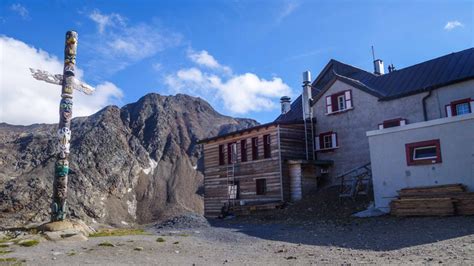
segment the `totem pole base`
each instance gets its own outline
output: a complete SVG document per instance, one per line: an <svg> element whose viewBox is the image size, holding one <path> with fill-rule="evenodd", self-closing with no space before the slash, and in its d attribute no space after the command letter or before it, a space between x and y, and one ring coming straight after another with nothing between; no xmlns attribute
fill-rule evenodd
<svg viewBox="0 0 474 266"><path fill-rule="evenodd" d="M48 240L55 241L67 240L74 241L84 241L88 240L87 236L95 231L80 220L65 220L63 221L49 222L42 225L38 228L45 236Z"/></svg>

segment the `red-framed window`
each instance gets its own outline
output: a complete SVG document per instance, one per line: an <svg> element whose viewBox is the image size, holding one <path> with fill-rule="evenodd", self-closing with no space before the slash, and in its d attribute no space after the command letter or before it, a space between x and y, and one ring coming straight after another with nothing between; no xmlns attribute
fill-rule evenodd
<svg viewBox="0 0 474 266"><path fill-rule="evenodd" d="M352 109L353 106L352 101L352 91L350 90L346 90L348 91L344 91L330 95L326 96L326 114L330 114L340 112L347 110Z"/></svg>
<svg viewBox="0 0 474 266"><path fill-rule="evenodd" d="M432 139L434 140L420 141L422 142L409 143L405 145L407 165L409 166L414 165L420 165L440 163L442 162L441 154L440 141L439 139Z"/></svg>
<svg viewBox="0 0 474 266"><path fill-rule="evenodd" d="M219 165L224 165L225 163L225 158L224 145L219 145Z"/></svg>
<svg viewBox="0 0 474 266"><path fill-rule="evenodd" d="M382 121L384 122L378 125L379 129L381 129L400 126L406 125L406 119L400 118L395 118L397 119L393 119Z"/></svg>
<svg viewBox="0 0 474 266"><path fill-rule="evenodd" d="M258 160L259 153L258 150L258 137L253 137L251 143L252 141L252 160Z"/></svg>
<svg viewBox="0 0 474 266"><path fill-rule="evenodd" d="M446 113L446 117L448 117L466 114L471 113L474 111L474 99L469 98L465 98L460 100L454 101L449 104L445 106Z"/></svg>
<svg viewBox="0 0 474 266"><path fill-rule="evenodd" d="M329 131L331 132L327 132L319 134L316 138L315 142L316 146L316 150L330 150L338 148L338 146L337 133L335 132Z"/></svg>
<svg viewBox="0 0 474 266"><path fill-rule="evenodd" d="M247 141L248 140L245 139L241 140L240 144L241 154L241 160L242 162L246 162L247 160Z"/></svg>
<svg viewBox="0 0 474 266"><path fill-rule="evenodd" d="M264 147L263 145L264 151L264 158L271 158L271 138L269 134L265 135L263 137Z"/></svg>
<svg viewBox="0 0 474 266"><path fill-rule="evenodd" d="M227 148L227 152L228 164L236 163L237 161L237 146L235 142L231 142L233 143L228 143Z"/></svg>

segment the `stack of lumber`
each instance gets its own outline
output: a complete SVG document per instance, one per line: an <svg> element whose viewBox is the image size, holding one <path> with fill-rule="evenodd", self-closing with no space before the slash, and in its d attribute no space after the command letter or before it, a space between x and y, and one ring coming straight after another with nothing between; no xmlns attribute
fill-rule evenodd
<svg viewBox="0 0 474 266"><path fill-rule="evenodd" d="M463 215L474 215L474 192L466 192L465 187L461 184L451 184L449 185L445 185L424 187L406 188L399 191L399 199L391 201L391 214L398 216L440 216Z"/></svg>

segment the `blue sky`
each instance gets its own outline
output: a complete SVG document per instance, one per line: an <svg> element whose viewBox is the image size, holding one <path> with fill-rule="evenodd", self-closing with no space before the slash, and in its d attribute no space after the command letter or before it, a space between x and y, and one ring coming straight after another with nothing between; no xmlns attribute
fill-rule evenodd
<svg viewBox="0 0 474 266"><path fill-rule="evenodd" d="M88 99L79 95L76 116L89 114L108 104L122 105L136 100L147 93L154 92L166 95L181 92L204 98L223 114L256 119L260 122L269 122L279 114L279 98L285 93L295 99L301 90L301 71L311 70L314 78L331 58L371 71L372 67L371 45L375 46L376 56L384 60L386 66L392 62L398 69L449 53L474 46L474 1L234 1L15 1L3 0L0 5L1 64L3 76L0 87L3 99L0 121L15 124L26 124L36 122L53 122L57 120L57 106L49 107L49 103L58 101L60 94L49 85L29 80L28 72L14 71L10 69L26 69L30 66L46 68L51 72L61 72L64 37L66 30L75 29L79 34L77 65L81 69L80 77L98 89L98 95ZM17 98L28 97L42 98L46 97L27 114L14 107L23 103ZM31 96L32 89L41 93Z"/></svg>

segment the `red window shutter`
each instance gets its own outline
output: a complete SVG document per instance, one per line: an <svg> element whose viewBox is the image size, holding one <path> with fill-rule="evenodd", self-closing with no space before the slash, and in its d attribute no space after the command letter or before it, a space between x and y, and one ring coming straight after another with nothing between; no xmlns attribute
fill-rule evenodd
<svg viewBox="0 0 474 266"><path fill-rule="evenodd" d="M324 137L321 133L319 136L319 142L320 146L322 149L325 148L324 145Z"/></svg>
<svg viewBox="0 0 474 266"><path fill-rule="evenodd" d="M332 103L331 96L327 96L326 99L326 111L328 114L333 112L332 107Z"/></svg>
<svg viewBox="0 0 474 266"><path fill-rule="evenodd" d="M337 111L339 110L339 106L337 100L337 95L331 95L331 101L333 112Z"/></svg>

